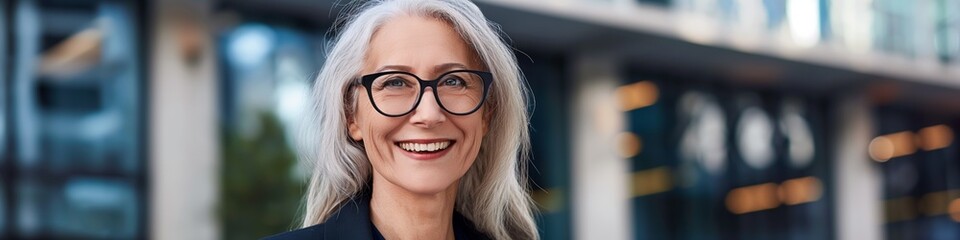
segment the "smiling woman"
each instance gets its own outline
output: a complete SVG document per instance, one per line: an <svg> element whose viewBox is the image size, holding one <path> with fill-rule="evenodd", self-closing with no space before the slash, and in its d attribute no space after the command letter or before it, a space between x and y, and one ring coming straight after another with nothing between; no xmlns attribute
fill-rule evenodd
<svg viewBox="0 0 960 240"><path fill-rule="evenodd" d="M526 190L526 164L529 145L525 85L510 49L475 5L465 0L419 1L413 0L369 1L351 14L333 46L314 86L314 107L301 155L312 169L302 229L276 235L269 239L539 239L534 221L532 204Z"/></svg>

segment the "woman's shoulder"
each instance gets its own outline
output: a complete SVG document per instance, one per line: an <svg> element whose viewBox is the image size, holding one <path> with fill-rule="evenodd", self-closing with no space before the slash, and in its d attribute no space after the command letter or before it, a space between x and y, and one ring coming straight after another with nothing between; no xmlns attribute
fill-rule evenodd
<svg viewBox="0 0 960 240"><path fill-rule="evenodd" d="M334 213L323 223L304 228L278 234L264 238L266 240L297 240L301 239L346 240L362 239L366 240L371 239L371 225L369 217L369 199L360 197L349 200Z"/></svg>
<svg viewBox="0 0 960 240"><path fill-rule="evenodd" d="M475 224L471 221L459 213L455 212L453 223L455 228L461 232L457 237L458 240L462 238L470 240L488 240L492 238L477 229Z"/></svg>

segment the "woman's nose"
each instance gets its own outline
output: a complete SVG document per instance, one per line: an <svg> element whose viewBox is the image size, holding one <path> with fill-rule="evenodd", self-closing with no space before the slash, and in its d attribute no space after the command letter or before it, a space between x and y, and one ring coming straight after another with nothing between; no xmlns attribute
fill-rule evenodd
<svg viewBox="0 0 960 240"><path fill-rule="evenodd" d="M421 100L414 110L410 119L411 123L418 126L426 128L432 128L446 121L446 113L440 106L437 98L433 93L432 89L428 88L423 93Z"/></svg>

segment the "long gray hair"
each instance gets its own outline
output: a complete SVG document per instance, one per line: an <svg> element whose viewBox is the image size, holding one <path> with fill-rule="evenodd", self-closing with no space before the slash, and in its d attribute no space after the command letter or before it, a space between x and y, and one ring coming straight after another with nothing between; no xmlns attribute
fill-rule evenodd
<svg viewBox="0 0 960 240"><path fill-rule="evenodd" d="M346 18L346 24L329 50L326 60L313 87L314 102L305 128L300 154L312 171L305 202L304 227L322 223L343 204L371 184L372 168L360 143L354 141L348 136L347 120L356 109L357 92L351 83L360 73L371 37L378 28L392 17L403 15L434 17L448 22L473 49L486 68L494 75L494 83L486 101L489 117L489 129L483 139L476 161L461 179L456 204L456 210L475 223L478 229L496 239L539 239L534 219L534 208L526 189L527 178L526 167L530 145L528 130L527 97L528 91L511 50L500 36L495 25L487 21L478 8L467 0L383 0L366 2Z"/></svg>

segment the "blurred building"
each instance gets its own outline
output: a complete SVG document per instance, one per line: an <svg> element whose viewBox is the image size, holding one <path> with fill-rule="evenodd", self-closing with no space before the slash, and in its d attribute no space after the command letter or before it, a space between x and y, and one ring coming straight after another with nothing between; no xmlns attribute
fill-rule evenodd
<svg viewBox="0 0 960 240"><path fill-rule="evenodd" d="M477 0L477 4L508 36L533 92L531 194L540 207L539 225L544 239L960 239L960 145L954 141L960 126L960 0ZM0 117L0 239L95 238L128 239L208 239L257 238L294 227L298 204L290 203L306 173L290 160L303 105L309 103L309 87L323 62L333 23L347 2L327 0L174 0L10 0L0 1ZM285 198L259 198L264 195L281 195Z"/></svg>
<svg viewBox="0 0 960 240"><path fill-rule="evenodd" d="M142 27L138 3L121 1L3 1L0 5L0 27L3 31L0 59L3 83L0 87L2 124L0 173L0 239L81 237L94 238L136 238L144 235L147 224L148 195L145 133L147 126L144 118L145 100L145 80L142 48L147 44L138 30Z"/></svg>

